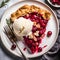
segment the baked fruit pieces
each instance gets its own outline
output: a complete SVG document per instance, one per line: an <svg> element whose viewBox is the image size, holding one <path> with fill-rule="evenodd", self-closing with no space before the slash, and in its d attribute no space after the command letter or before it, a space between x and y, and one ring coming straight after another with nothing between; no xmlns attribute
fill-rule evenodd
<svg viewBox="0 0 60 60"><path fill-rule="evenodd" d="M41 14L44 19L49 20L51 15L52 14L48 11L40 8L34 5L28 6L30 5L25 5L21 7L17 10L17 11L11 14L11 20L13 21L18 18L22 16L29 14L27 13L38 12L36 13Z"/></svg>
<svg viewBox="0 0 60 60"><path fill-rule="evenodd" d="M30 19L33 23L33 27L31 33L27 36L23 36L25 43L32 53L39 52L43 51L42 50L42 49L43 48L38 46L41 44L43 38L44 38L47 24L50 19L51 13L48 11L38 7L34 5L29 6L31 5L25 5L20 8L15 12L11 14L11 21L13 22L17 19L21 17L25 18L26 19ZM51 35L51 34L50 33L50 35Z"/></svg>

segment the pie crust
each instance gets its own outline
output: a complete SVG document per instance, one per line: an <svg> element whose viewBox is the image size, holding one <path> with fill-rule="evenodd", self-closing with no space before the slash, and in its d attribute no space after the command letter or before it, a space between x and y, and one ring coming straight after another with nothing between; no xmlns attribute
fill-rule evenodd
<svg viewBox="0 0 60 60"><path fill-rule="evenodd" d="M52 14L48 11L41 8L34 5L29 6L31 5L25 5L21 7L16 11L11 14L11 17L10 17L13 22L14 22L14 20L20 17L33 12L39 12L37 13L42 14L42 16L45 20L49 20L51 15Z"/></svg>

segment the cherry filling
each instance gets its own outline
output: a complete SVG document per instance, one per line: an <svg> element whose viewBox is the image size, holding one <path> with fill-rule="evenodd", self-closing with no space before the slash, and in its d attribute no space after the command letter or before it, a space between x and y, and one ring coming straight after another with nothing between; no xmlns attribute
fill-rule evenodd
<svg viewBox="0 0 60 60"><path fill-rule="evenodd" d="M23 36L25 43L31 51L33 53L37 52L41 52L42 51L42 47L39 47L39 45L40 45L43 38L45 36L46 26L48 22L48 20L46 20L41 16L43 15L36 13L38 12L31 12L33 13L29 13L28 15L23 16L24 18L29 19L34 23L33 26L32 30L32 34L29 38L29 36L24 36L24 38Z"/></svg>
<svg viewBox="0 0 60 60"><path fill-rule="evenodd" d="M50 1L54 4L56 4L60 5L60 0L52 0Z"/></svg>
<svg viewBox="0 0 60 60"><path fill-rule="evenodd" d="M47 37L50 37L52 35L52 31L48 31L47 33Z"/></svg>
<svg viewBox="0 0 60 60"><path fill-rule="evenodd" d="M11 47L11 50L13 50L17 47L16 46L14 43Z"/></svg>

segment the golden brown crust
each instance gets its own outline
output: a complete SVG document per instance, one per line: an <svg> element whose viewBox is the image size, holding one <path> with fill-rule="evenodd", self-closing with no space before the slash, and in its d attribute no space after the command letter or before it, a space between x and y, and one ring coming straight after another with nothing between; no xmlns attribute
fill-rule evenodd
<svg viewBox="0 0 60 60"><path fill-rule="evenodd" d="M28 6L30 5L25 5L20 8L15 12L11 14L11 20L13 21L19 17L20 17L32 12L39 12L37 13L42 14L42 17L47 20L51 19L50 18L51 13L48 11L40 8L34 5Z"/></svg>
<svg viewBox="0 0 60 60"><path fill-rule="evenodd" d="M41 9L39 7L32 5L31 6L31 10L30 8L31 12L37 12Z"/></svg>
<svg viewBox="0 0 60 60"><path fill-rule="evenodd" d="M11 13L11 20L14 21L17 17L15 11L12 15Z"/></svg>

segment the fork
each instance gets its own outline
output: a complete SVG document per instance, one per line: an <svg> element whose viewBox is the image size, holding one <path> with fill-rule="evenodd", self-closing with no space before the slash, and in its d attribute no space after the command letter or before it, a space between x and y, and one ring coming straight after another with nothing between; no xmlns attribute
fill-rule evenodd
<svg viewBox="0 0 60 60"><path fill-rule="evenodd" d="M22 59L25 60L29 60L29 58L27 58L19 47L16 41L17 38L16 38L14 34L12 32L11 36L9 36L9 34L6 29L7 28L4 28L4 32L7 36L9 40L10 40L12 44L16 44L16 45L20 52L22 56ZM14 35L14 37L15 38L12 38L10 37ZM11 31L10 30L10 32L11 32ZM12 34L13 34L13 35L12 35Z"/></svg>

